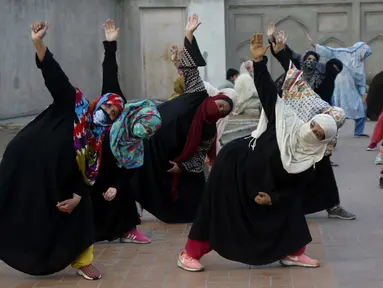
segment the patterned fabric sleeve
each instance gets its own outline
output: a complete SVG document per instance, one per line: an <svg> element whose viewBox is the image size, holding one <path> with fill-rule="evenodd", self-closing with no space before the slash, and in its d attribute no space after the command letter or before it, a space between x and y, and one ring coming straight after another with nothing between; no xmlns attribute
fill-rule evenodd
<svg viewBox="0 0 383 288"><path fill-rule="evenodd" d="M337 125L338 129L339 130L344 124L346 120L346 117L343 109L339 107L331 106L332 107L328 107L321 111L321 113L329 115L334 119ZM335 138L329 143L326 150L325 155L331 155L333 151L336 146L338 138L338 133Z"/></svg>
<svg viewBox="0 0 383 288"><path fill-rule="evenodd" d="M204 141L202 141L196 152L193 157L185 161L178 163L181 170L187 172L195 173L199 173L203 171L203 165L205 162L206 155L210 149L213 142L215 138L212 139Z"/></svg>
<svg viewBox="0 0 383 288"><path fill-rule="evenodd" d="M200 76L198 69L199 66L205 66L206 64L201 54L194 36L191 44L185 36L184 47L180 54L180 61L178 69L184 77L185 88L184 92L186 93L201 92L206 90L204 83Z"/></svg>

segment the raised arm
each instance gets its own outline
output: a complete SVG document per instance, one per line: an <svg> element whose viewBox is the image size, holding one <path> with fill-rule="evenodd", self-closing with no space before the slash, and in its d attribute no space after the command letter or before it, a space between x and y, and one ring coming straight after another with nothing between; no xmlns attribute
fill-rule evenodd
<svg viewBox="0 0 383 288"><path fill-rule="evenodd" d="M275 39L275 41L271 43L272 47L271 51L272 51L273 56L279 61L286 73L289 69L290 65L290 61L294 60L293 59L293 51L286 45L287 39L287 35L285 35L284 30L280 31Z"/></svg>
<svg viewBox="0 0 383 288"><path fill-rule="evenodd" d="M48 28L47 22L41 21L31 25L31 36L36 53L36 63L38 68L41 69L45 82L46 86L50 92L55 102L60 102L60 105L69 104L67 105L72 105L75 99L76 91L69 81L69 80L57 62L53 57L53 55L46 46L43 40L47 32Z"/></svg>
<svg viewBox="0 0 383 288"><path fill-rule="evenodd" d="M118 75L118 68L116 56L117 46L117 40L119 33L120 28L116 28L115 24L113 20L108 19L104 25L105 36L106 40L103 43L105 51L103 64L102 62L103 72L102 95L109 93L114 93L120 95L126 102L126 99L122 92L119 84Z"/></svg>
<svg viewBox="0 0 383 288"><path fill-rule="evenodd" d="M313 48L320 56L325 58L330 59L335 58L335 56L333 52L336 48L332 48L330 49L329 47L320 45L318 44L314 44L311 37L309 33L307 33L306 36L308 43L309 49Z"/></svg>
<svg viewBox="0 0 383 288"><path fill-rule="evenodd" d="M262 33L258 33L252 36L250 45L251 53L253 57L254 75L254 83L258 92L260 101L268 119L270 122L275 120L275 104L278 96L276 87L267 68L267 57L264 55L271 45L263 47L263 37Z"/></svg>
<svg viewBox="0 0 383 288"><path fill-rule="evenodd" d="M199 26L201 24L198 20L197 14L193 14L189 19L185 29L185 34L184 45L183 49L180 54L174 53L174 49L179 49L174 46L172 48L172 59L175 64L177 68L182 74L184 78L185 88L185 93L189 93L206 91L204 83L199 74L198 68L207 65L200 51L196 40L193 34Z"/></svg>

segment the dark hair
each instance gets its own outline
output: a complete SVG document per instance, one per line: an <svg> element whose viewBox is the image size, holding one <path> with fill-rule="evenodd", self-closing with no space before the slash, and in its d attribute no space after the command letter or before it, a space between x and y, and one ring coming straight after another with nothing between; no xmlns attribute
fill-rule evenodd
<svg viewBox="0 0 383 288"><path fill-rule="evenodd" d="M319 62L320 58L320 55L314 51L307 51L303 57L304 62L310 54L311 55L315 57L317 62Z"/></svg>
<svg viewBox="0 0 383 288"><path fill-rule="evenodd" d="M239 75L239 71L235 69L229 68L226 73L226 80L230 80L230 78L234 76Z"/></svg>

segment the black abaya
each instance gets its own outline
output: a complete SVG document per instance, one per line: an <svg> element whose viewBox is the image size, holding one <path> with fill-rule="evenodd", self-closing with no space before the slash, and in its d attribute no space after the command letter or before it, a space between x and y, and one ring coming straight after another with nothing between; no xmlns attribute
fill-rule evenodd
<svg viewBox="0 0 383 288"><path fill-rule="evenodd" d="M92 188L92 200L94 213L96 234L96 241L102 241L106 240L111 241L117 239L140 223L140 221L132 191L129 188L129 180L137 169L130 169L118 168L116 160L110 148L109 134L105 136L102 147L103 162L102 160L99 173L95 184ZM103 76L102 95L109 93L115 93L119 95L126 101L126 99L121 90L118 79L118 68L116 59L117 43L116 41L109 42L104 40L105 56L103 63ZM106 201L102 194L106 192L111 187L117 189L116 197L111 201Z"/></svg>
<svg viewBox="0 0 383 288"><path fill-rule="evenodd" d="M302 194L302 198L303 208L306 214L311 214L335 207L335 206L340 204L339 192L330 158L331 155L327 155L320 161L316 165L316 169L307 184L306 192ZM339 72L333 67L335 65L342 69L343 65L338 59L331 59L326 64L326 76L321 84L315 92L325 101L329 103L331 99L334 88L335 78ZM275 55L287 73L289 69L290 56L288 50L282 50Z"/></svg>
<svg viewBox="0 0 383 288"><path fill-rule="evenodd" d="M22 272L33 275L45 275L57 272L65 268L94 242L94 232L92 208L88 188L83 181L74 156L73 129L76 116L74 111L76 91L47 48L46 54L42 63L37 59L37 65L41 69L46 85L54 100L52 104L16 135L6 148L0 167L0 259L12 267ZM82 198L79 204L71 214L60 212L56 206L58 202L72 198L72 193L79 194Z"/></svg>
<svg viewBox="0 0 383 288"><path fill-rule="evenodd" d="M112 241L117 239L140 223L135 201L128 185L129 180L135 169L126 170L117 166L115 158L110 149L110 142L107 134L102 145L103 158L97 180L92 189L91 195L94 213L94 217L96 234L96 241ZM106 192L110 187L116 188L117 192L116 197L111 201L106 201L102 194Z"/></svg>
<svg viewBox="0 0 383 288"><path fill-rule="evenodd" d="M267 129L257 140L254 151L250 145L251 137L240 138L233 141L223 147L218 156L209 176L200 209L193 223L189 238L193 240L209 241L210 247L227 259L253 265L261 265L270 263L280 259L300 249L311 241L311 237L302 208L299 195L304 184L312 169L302 173L293 175L286 172L283 167L277 142L276 135L275 105L277 94L276 88L267 69L267 57L262 61L254 64L254 74L255 84L264 110L269 121ZM272 200L272 205L261 206L256 203L254 199L260 191L268 193Z"/></svg>
<svg viewBox="0 0 383 288"><path fill-rule="evenodd" d="M370 120L375 121L377 121L382 111L383 107L383 99L382 95L383 87L383 71L382 71L375 76L372 81L368 92L367 103L367 116Z"/></svg>
<svg viewBox="0 0 383 288"><path fill-rule="evenodd" d="M174 160L180 155L184 148L189 130L195 114L200 105L208 96L203 83L199 76L197 66L202 66L206 65L201 54L196 41L194 38L191 44L186 38L184 44L186 49L190 56L187 60L193 63L193 67L188 67L183 71L185 80L185 91L189 92L179 96L158 106L158 110L162 118L162 127L155 135L148 140L144 142L145 147L144 160L144 164L135 175L134 180L134 190L137 196L137 201L141 204L142 208L148 211L162 221L169 223L188 223L193 221L199 205L204 189L205 183L205 179L203 171L195 173L184 171L180 174L180 178L178 187L178 198L174 201L172 195L172 174L166 171L173 167L169 162ZM215 124L205 124L203 131L202 140L207 140L214 137L216 129ZM214 130L214 134L210 133Z"/></svg>

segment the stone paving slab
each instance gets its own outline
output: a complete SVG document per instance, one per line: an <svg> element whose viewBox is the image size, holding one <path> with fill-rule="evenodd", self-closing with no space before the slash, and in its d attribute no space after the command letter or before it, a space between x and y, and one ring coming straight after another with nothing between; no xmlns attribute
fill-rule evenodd
<svg viewBox="0 0 383 288"><path fill-rule="evenodd" d="M170 225L159 222L146 214L140 229L152 239L152 243L147 245L112 243L101 243L95 245L95 263L103 273L103 278L99 281L87 281L76 275L74 270L69 268L59 273L49 276L40 278L26 275L16 271L0 262L0 288L30 288L34 287L83 288L145 288L260 288L270 287L299 288L337 288L332 273L331 266L326 262L320 233L315 221L310 221L310 228L313 235L313 242L308 248L308 253L314 257L320 258L323 262L322 267L315 269L293 268L283 268L277 263L261 267L254 267L226 260L214 252L209 254L201 260L207 270L203 272L195 273L186 272L176 267L176 260L177 254L184 246L191 225Z"/></svg>
<svg viewBox="0 0 383 288"><path fill-rule="evenodd" d="M249 288L253 287L316 288L383 288L383 231L382 227L383 211L383 190L378 188L379 168L372 163L377 152L365 152L369 139L357 139L352 136L353 121L348 121L342 130L333 160L341 166L334 168L339 186L342 204L348 209L357 214L357 220L353 221L331 220L326 217L326 213L319 213L308 217L309 224L313 237L313 242L308 247L308 254L322 260L322 267L315 269L293 268L283 268L276 264L260 267L254 267L226 260L213 252L202 259L207 271L199 273L188 273L176 267L176 256L185 243L191 225L168 225L155 220L150 215L145 215L143 224L140 229L152 239L152 243L147 245L111 243L103 243L95 245L95 263L103 273L103 279L99 281L85 281L75 275L75 271L69 268L57 274L41 278L32 277L18 272L0 262L0 288L31 287L90 287L133 287L137 288L146 287L164 288L168 287L183 288L216 287ZM18 130L0 130L0 155L3 153L5 146ZM371 136L374 123L367 123L367 131Z"/></svg>

